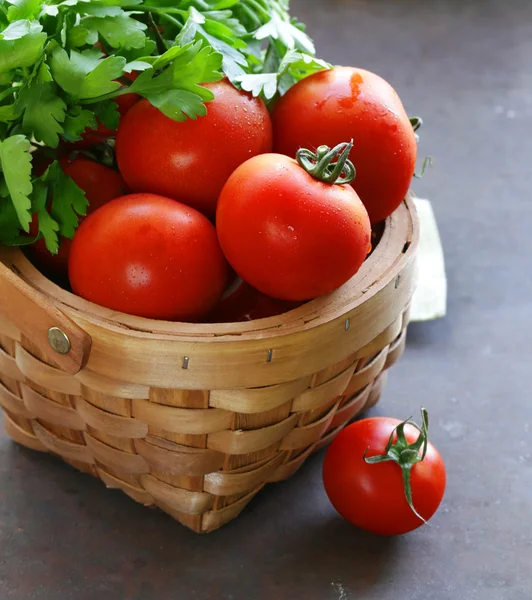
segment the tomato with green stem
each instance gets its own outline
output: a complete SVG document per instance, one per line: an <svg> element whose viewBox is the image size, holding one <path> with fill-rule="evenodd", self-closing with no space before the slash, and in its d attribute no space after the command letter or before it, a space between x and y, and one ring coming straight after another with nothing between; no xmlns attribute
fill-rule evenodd
<svg viewBox="0 0 532 600"><path fill-rule="evenodd" d="M265 154L248 160L231 175L220 195L216 217L217 229L222 248L233 269L252 286L268 296L286 301L305 301L332 291L348 281L358 270L365 259L370 248L371 228L367 212L353 188L348 184L354 177L353 165L346 159L353 145L343 142L331 150L325 146L319 147L316 154L302 148L298 151L296 160L277 154Z"/></svg>
<svg viewBox="0 0 532 600"><path fill-rule="evenodd" d="M327 495L335 508L346 520L359 527L374 533L388 536L404 534L421 526L433 516L442 501L446 484L446 469L441 455L428 439L428 418L426 410L422 408L422 423L421 427L409 419L402 422L396 419L384 417L367 418L351 424L338 434L327 451L323 465L323 479Z"/></svg>
<svg viewBox="0 0 532 600"><path fill-rule="evenodd" d="M389 83L374 73L354 67L337 67L311 75L296 84L277 102L272 114L274 133L274 151L293 156L299 147L316 148L321 144L333 146L347 139L354 139L354 144L350 156L357 173L353 186L368 211L372 224L382 221L392 213L404 199L412 182L417 158L417 143L414 128L419 122L411 123L398 95Z"/></svg>

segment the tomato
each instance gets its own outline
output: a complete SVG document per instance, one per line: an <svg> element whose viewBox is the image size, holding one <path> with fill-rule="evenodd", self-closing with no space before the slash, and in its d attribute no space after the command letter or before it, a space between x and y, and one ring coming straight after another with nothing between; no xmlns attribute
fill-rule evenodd
<svg viewBox="0 0 532 600"><path fill-rule="evenodd" d="M370 246L371 228L366 210L350 185L335 185L315 178L294 160L280 154L264 154L248 160L233 173L224 187L220 196L216 218L218 234L223 251L234 270L248 283L266 295L283 300L302 301L311 299L336 289L353 276L364 261Z"/></svg>
<svg viewBox="0 0 532 600"><path fill-rule="evenodd" d="M331 146L353 138L354 144L350 157L356 168L356 177L352 185L367 208L372 224L380 222L392 213L404 199L411 183L415 168L417 153L417 144L414 131L399 97L393 88L378 75L362 69L347 67L337 67L330 70L319 72L300 81L281 98L273 111L274 150L292 157L299 147L315 148L322 143Z"/></svg>
<svg viewBox="0 0 532 600"><path fill-rule="evenodd" d="M392 460L369 465L364 459L366 449L368 459L384 453L390 436L402 424L399 420L385 417L374 417L355 422L340 432L329 447L323 465L323 478L327 495L335 508L342 516L356 526L380 535L397 535L406 533L423 525L423 520L417 516L407 501L401 466ZM426 456L419 462L415 462L411 468L410 483L412 503L415 510L426 520L430 519L441 503L446 486L446 471L441 455L426 438L426 428L422 428L426 442ZM421 431L413 425L407 423L404 427L404 436L408 444L415 443ZM413 455L419 460L421 450L415 449ZM396 431L394 438L396 445L398 436Z"/></svg>
<svg viewBox="0 0 532 600"><path fill-rule="evenodd" d="M121 122L117 135L116 154L119 167L125 180L132 190L139 192L151 192L173 198L197 209L209 216L214 215L218 197L223 186L231 174L239 165L252 156L271 151L272 141L271 123L267 109L262 101L236 89L226 79L215 83L205 84L215 95L214 101L207 103L207 116L180 122L170 119L146 100L142 100L133 106Z"/></svg>
<svg viewBox="0 0 532 600"><path fill-rule="evenodd" d="M267 296L255 289L240 278L238 276L233 283L223 296L221 301L210 315L208 321L222 323L249 321L279 315L298 307L302 303L278 300Z"/></svg>
<svg viewBox="0 0 532 600"><path fill-rule="evenodd" d="M108 203L85 219L76 232L72 244L69 263L69 275L73 291L81 297L111 309L143 317L170 320L193 320L209 312L219 300L224 290L227 274L227 266L218 243L214 226L199 212L171 199L151 194L141 193L124 196Z"/></svg>
<svg viewBox="0 0 532 600"><path fill-rule="evenodd" d="M79 156L70 161L66 156L59 161L63 170L85 192L89 205L87 209L87 216L99 207L113 199L123 195L124 191L122 178L118 172L108 167ZM40 239L28 248L28 254L39 269L45 274L56 280L62 281L68 278L68 261L71 243L70 239L62 237L60 241L59 251L55 255L50 253L46 247L44 239ZM35 236L38 232L38 221L35 215L30 228L30 233ZM46 167L39 165L39 170L45 171ZM80 215L79 220L83 221L84 217Z"/></svg>

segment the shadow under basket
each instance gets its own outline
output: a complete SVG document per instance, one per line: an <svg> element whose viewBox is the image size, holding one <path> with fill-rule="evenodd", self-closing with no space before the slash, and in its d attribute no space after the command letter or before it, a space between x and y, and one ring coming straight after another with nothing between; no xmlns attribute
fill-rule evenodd
<svg viewBox="0 0 532 600"><path fill-rule="evenodd" d="M312 452L326 445L355 415L376 403L385 380L385 370L399 359L404 348L409 305L415 285L415 257L419 228L413 202L408 198L386 222L380 240L357 274L340 289L280 316L244 323L222 324L186 324L149 320L114 312L90 303L58 287L38 272L17 248L0 248L0 399L6 432L17 442L34 450L53 453L78 469L100 478L108 487L121 489L139 503L160 508L196 532L209 532L234 519L265 484L289 478Z"/></svg>

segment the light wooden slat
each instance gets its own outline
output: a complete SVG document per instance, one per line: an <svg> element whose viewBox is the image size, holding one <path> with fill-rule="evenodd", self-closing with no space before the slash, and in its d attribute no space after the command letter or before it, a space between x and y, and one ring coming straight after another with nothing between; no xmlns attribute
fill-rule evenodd
<svg viewBox="0 0 532 600"><path fill-rule="evenodd" d="M298 414L294 414L281 422L271 426L256 430L246 431L224 431L217 433L209 434L207 442L207 447L228 454L246 454L258 451L268 447L284 438L290 430L294 428L298 419Z"/></svg>
<svg viewBox="0 0 532 600"><path fill-rule="evenodd" d="M265 412L269 410L277 408L301 393L309 387L311 382L311 376L307 376L302 378L277 385L260 388L245 389L239 390L215 390L211 392L209 403L210 406L240 413L251 414Z"/></svg>
<svg viewBox="0 0 532 600"><path fill-rule="evenodd" d="M148 433L148 426L144 423L136 419L117 415L104 411L88 402L79 396L76 400L76 408L84 421L92 427L117 437L134 438L144 438Z"/></svg>
<svg viewBox="0 0 532 600"><path fill-rule="evenodd" d="M21 384L22 393L25 406L33 418L38 418L51 424L83 432L86 428L86 424L77 412L73 409L46 398L32 389L28 385Z"/></svg>
<svg viewBox="0 0 532 600"><path fill-rule="evenodd" d="M204 479L204 490L214 495L223 496L235 494L252 490L265 483L283 461L285 456L284 452L280 454L265 464L256 469L242 473L235 473L219 472L206 475Z"/></svg>
<svg viewBox="0 0 532 600"><path fill-rule="evenodd" d="M94 460L92 454L86 445L71 442L58 437L36 421L33 421L33 428L36 436L45 447L52 452L59 455L76 461L93 464Z"/></svg>
<svg viewBox="0 0 532 600"><path fill-rule="evenodd" d="M206 434L221 431L230 427L232 420L232 413L221 409L186 409L166 406L142 400L133 400L133 416L144 423L158 427L171 432L187 434Z"/></svg>
<svg viewBox="0 0 532 600"><path fill-rule="evenodd" d="M87 446L98 461L104 465L108 465L126 473L137 475L149 473L149 465L143 457L138 455L122 451L107 445L98 440L89 434L85 432L85 439Z"/></svg>
<svg viewBox="0 0 532 600"><path fill-rule="evenodd" d="M16 350L16 364L21 373L30 380L44 387L59 392L72 395L79 395L80 391L80 385L74 376L65 373L49 365L38 360L17 343Z"/></svg>
<svg viewBox="0 0 532 600"><path fill-rule="evenodd" d="M206 493L194 492L175 488L161 481L150 475L142 475L141 480L143 485L146 490L156 501L160 501L175 510L189 514L201 514L209 510L212 505L213 499L212 495Z"/></svg>
<svg viewBox="0 0 532 600"><path fill-rule="evenodd" d="M332 399L343 394L352 378L355 366L353 365L341 373L331 380L317 387L309 389L295 399L292 406L292 412L299 412L312 410L318 408Z"/></svg>
<svg viewBox="0 0 532 600"><path fill-rule="evenodd" d="M160 447L142 440L135 440L135 446L138 454L144 457L148 463L154 467L177 475L192 476L204 475L219 470L223 465L224 459L224 455L213 450L205 450L173 445L171 450Z"/></svg>

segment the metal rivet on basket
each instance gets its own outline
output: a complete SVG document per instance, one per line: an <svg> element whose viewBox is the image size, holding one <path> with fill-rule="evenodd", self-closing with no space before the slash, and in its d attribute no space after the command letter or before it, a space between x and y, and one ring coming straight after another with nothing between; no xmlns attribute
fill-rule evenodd
<svg viewBox="0 0 532 600"><path fill-rule="evenodd" d="M184 370L188 369L189 361L189 357L187 356L185 356L183 360L182 369L184 369Z"/></svg>
<svg viewBox="0 0 532 600"><path fill-rule="evenodd" d="M346 332L349 331L350 327L350 319L346 319L344 328Z"/></svg>
<svg viewBox="0 0 532 600"><path fill-rule="evenodd" d="M400 275L398 275L395 281L395 288L396 290L399 286L400 280Z"/></svg>
<svg viewBox="0 0 532 600"><path fill-rule="evenodd" d="M269 350L268 351L267 357L267 361L268 363L272 362L273 358L273 350L271 349Z"/></svg>
<svg viewBox="0 0 532 600"><path fill-rule="evenodd" d="M71 343L69 338L65 332L60 329L56 327L51 327L48 331L48 339L49 343L53 350L60 354L64 355L68 354L71 348Z"/></svg>

